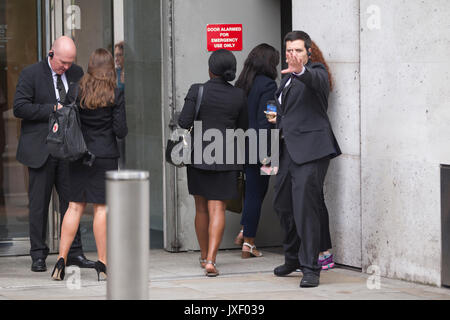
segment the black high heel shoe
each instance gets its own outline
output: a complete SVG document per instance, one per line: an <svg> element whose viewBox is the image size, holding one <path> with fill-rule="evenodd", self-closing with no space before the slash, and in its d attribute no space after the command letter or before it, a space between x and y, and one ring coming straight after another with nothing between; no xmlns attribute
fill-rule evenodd
<svg viewBox="0 0 450 320"><path fill-rule="evenodd" d="M105 280L107 279L107 268L102 262L98 261L96 262L95 263L95 267L94 267L97 273L98 277L98 281Z"/></svg>
<svg viewBox="0 0 450 320"><path fill-rule="evenodd" d="M64 258L60 258L57 262L53 270L52 275L52 279L58 281L63 281L65 276L65 263Z"/></svg>

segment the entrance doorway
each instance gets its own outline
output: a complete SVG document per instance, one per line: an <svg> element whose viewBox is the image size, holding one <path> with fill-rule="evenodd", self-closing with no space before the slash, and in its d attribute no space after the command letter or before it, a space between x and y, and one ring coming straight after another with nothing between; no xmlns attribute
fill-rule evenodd
<svg viewBox="0 0 450 320"><path fill-rule="evenodd" d="M28 170L16 160L16 154L20 132L20 121L13 116L13 103L16 85L20 73L25 66L35 63L41 57L42 39L40 31L42 28L41 1L17 0L5 0L0 2L0 255L20 255L29 253L28 200Z"/></svg>
<svg viewBox="0 0 450 320"><path fill-rule="evenodd" d="M86 70L90 55L96 48L103 47L114 53L113 0L5 0L0 2L0 256L17 255L28 255L30 250L29 235L28 188L28 169L15 160L20 133L20 120L14 117L13 104L16 86L20 73L24 68L45 58L54 40L63 35L71 37L79 47L76 63ZM47 233L47 242L51 253L55 253L58 249L61 221L55 192L50 203ZM93 209L89 207L81 222L81 230L84 252L96 250L92 229Z"/></svg>
<svg viewBox="0 0 450 320"><path fill-rule="evenodd" d="M77 46L77 57L75 63L81 67L86 73L91 53L98 48L104 48L113 53L114 49L113 4L113 0L98 0L94 1L86 0L50 0L50 31L47 35L52 42L59 37L64 35L72 38ZM82 218L80 224L80 229L83 247L84 252L96 251L96 247L93 232L93 215L94 211L92 205L88 205ZM59 206L54 206L53 214L54 221L56 221L50 229L50 237L54 239L56 243L54 247L57 250L60 237L60 228L61 222L58 210ZM54 202L57 202L57 197L53 196Z"/></svg>

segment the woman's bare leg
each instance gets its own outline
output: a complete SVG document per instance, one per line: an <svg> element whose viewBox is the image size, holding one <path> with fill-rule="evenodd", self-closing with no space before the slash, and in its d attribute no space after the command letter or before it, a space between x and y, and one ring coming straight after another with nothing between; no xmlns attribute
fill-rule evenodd
<svg viewBox="0 0 450 320"><path fill-rule="evenodd" d="M96 243L98 255L98 260L107 266L107 230L106 205L98 205L97 203L94 207L94 218L93 225L94 235Z"/></svg>
<svg viewBox="0 0 450 320"><path fill-rule="evenodd" d="M209 224L210 220L209 218L207 201L204 197L200 196L194 196L196 209L195 224L196 233L200 248L201 252L201 259L203 260L207 259L209 244L208 246L209 238L208 232L209 228ZM204 266L204 264L201 265Z"/></svg>
<svg viewBox="0 0 450 320"><path fill-rule="evenodd" d="M63 257L66 263L67 261L67 256L79 226L82 215L86 206L86 203L82 203L70 202L67 210L64 216L61 232L61 238L59 248L59 258Z"/></svg>
<svg viewBox="0 0 450 320"><path fill-rule="evenodd" d="M209 244L207 260L215 262L218 251L222 240L225 227L225 216L226 204L224 201L212 200L208 201L209 223L209 231L208 229L209 237ZM210 264L206 266L206 270L214 270L213 266Z"/></svg>

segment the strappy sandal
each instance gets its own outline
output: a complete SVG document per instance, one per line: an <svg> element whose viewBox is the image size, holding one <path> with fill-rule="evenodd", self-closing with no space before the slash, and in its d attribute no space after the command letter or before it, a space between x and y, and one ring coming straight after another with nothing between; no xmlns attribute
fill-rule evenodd
<svg viewBox="0 0 450 320"><path fill-rule="evenodd" d="M246 259L254 257L261 257L264 255L259 251L257 250L255 245L252 245L246 242L243 244L242 251L242 259ZM251 250L246 250L245 247L247 247Z"/></svg>
<svg viewBox="0 0 450 320"><path fill-rule="evenodd" d="M234 241L235 244L239 246L242 246L244 242L243 229L242 229L237 236Z"/></svg>
<svg viewBox="0 0 450 320"><path fill-rule="evenodd" d="M206 261L205 269L205 275L208 277L217 277L219 274L219 272L216 267L216 263L212 261ZM214 271L209 271L206 267L208 265L213 265L214 269Z"/></svg>
<svg viewBox="0 0 450 320"><path fill-rule="evenodd" d="M201 268L202 268L204 269L206 265L207 261L206 259L201 259L201 258L200 256L199 261Z"/></svg>

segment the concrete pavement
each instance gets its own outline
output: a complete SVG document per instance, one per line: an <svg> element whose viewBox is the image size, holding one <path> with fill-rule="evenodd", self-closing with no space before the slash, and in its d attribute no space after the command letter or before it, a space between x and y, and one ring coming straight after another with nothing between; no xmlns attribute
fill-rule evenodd
<svg viewBox="0 0 450 320"><path fill-rule="evenodd" d="M321 274L321 286L313 289L299 289L301 273L295 273L287 277L281 278L273 276L273 268L283 263L283 256L280 248L263 248L264 257L245 260L240 259L240 250L220 251L217 262L221 275L216 278L206 278L198 262L199 252L170 253L160 250L150 250L150 270L149 295L151 300L340 300L344 299L359 300L450 300L450 289L440 288L384 278L379 278L379 289L370 275L339 267ZM106 300L106 282L97 282L96 274L93 269L68 269L65 282L55 282L49 278L56 261L56 255L47 258L48 271L44 273L32 273L30 269L31 257L0 257L0 300L46 300L50 299L67 300ZM96 254L89 253L88 258L96 261Z"/></svg>

